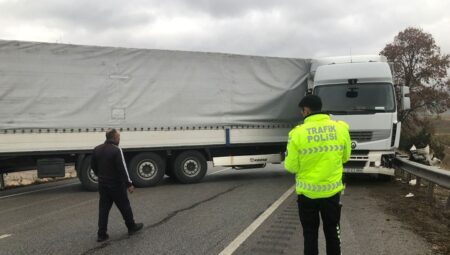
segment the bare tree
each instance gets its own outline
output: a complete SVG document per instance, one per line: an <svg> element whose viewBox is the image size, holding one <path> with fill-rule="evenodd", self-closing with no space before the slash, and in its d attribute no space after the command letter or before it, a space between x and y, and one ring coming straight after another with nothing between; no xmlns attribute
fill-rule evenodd
<svg viewBox="0 0 450 255"><path fill-rule="evenodd" d="M440 49L436 44L432 35L419 28L410 27L398 33L395 37L393 42L386 45L380 54L386 56L388 60L394 64L394 79L398 85L404 85L410 87L411 109L406 111L399 111L399 119L403 124L405 137L413 137L414 133L423 132L424 128L429 126L430 132L434 129L432 125L423 125L425 120L421 118L420 113L442 113L446 111L450 108L450 81L447 74L447 70L450 66L450 55L446 54L441 54Z"/></svg>
<svg viewBox="0 0 450 255"><path fill-rule="evenodd" d="M410 110L400 113L400 121L407 121L409 117L413 117L418 111L427 111L431 113L441 113L446 111L450 106L450 97L449 93L450 87L450 83L447 74L447 70L450 66L450 55L446 54L441 54L440 49L436 44L431 34L423 32L422 29L410 27L401 32L394 38L394 42L387 44L380 54L386 56L389 61L394 63L394 76L397 83L409 87L412 106Z"/></svg>

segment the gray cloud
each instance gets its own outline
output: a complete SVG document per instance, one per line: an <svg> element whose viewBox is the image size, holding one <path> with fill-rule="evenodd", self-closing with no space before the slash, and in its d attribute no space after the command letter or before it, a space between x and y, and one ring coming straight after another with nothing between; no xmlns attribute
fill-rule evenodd
<svg viewBox="0 0 450 255"><path fill-rule="evenodd" d="M34 22L64 29L79 27L96 32L107 29L115 29L126 28L139 25L143 23L151 22L154 18L153 14L146 12L146 8L140 8L140 6L120 1L93 1L85 0L69 1L47 0L39 1L7 1L0 5L0 12L2 16L12 16L17 18L19 22Z"/></svg>
<svg viewBox="0 0 450 255"><path fill-rule="evenodd" d="M0 1L0 38L5 39L60 41L73 43L130 47L204 51L291 57L309 57L356 54L377 54L400 31L409 26L417 26L432 34L444 52L450 53L449 17L450 1L442 0L400 0L396 1L380 0L359 1L355 0L337 1L333 0L307 1L288 0L280 1L258 0L177 0L165 1L149 0L109 1L99 0L95 1L83 0L74 1L52 0L30 1L21 0L11 1Z"/></svg>

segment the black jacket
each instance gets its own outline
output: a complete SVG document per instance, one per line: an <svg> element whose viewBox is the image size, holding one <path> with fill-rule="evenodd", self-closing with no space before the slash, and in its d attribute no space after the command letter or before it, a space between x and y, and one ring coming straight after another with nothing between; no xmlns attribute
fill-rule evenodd
<svg viewBox="0 0 450 255"><path fill-rule="evenodd" d="M128 172L124 157L121 148L112 141L107 141L103 144L97 146L93 151L91 159L91 166L94 172L98 176L99 184L119 184L123 183L129 188L132 184Z"/></svg>

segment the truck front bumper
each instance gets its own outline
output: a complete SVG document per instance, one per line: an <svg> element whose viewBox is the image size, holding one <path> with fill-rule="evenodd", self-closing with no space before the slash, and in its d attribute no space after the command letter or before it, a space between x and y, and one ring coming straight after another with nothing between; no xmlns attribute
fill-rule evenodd
<svg viewBox="0 0 450 255"><path fill-rule="evenodd" d="M351 173L370 174L381 174L385 175L394 176L395 174L395 170L392 168L378 167L374 167L354 168L345 168L344 166L343 172L346 173Z"/></svg>
<svg viewBox="0 0 450 255"><path fill-rule="evenodd" d="M354 151L351 156L348 162L344 164L344 173L350 173L373 174L380 174L394 176L395 170L391 166L391 162L395 155L395 151Z"/></svg>

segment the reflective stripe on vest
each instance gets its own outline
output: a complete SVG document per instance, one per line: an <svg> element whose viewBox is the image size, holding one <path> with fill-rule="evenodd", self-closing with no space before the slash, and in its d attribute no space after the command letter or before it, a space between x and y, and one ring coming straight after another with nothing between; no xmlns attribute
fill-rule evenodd
<svg viewBox="0 0 450 255"><path fill-rule="evenodd" d="M320 184L313 184L307 183L300 181L297 180L296 187L307 191L319 191L317 192L324 191L331 191L343 185L342 180L339 181L334 183L322 185Z"/></svg>
<svg viewBox="0 0 450 255"><path fill-rule="evenodd" d="M306 150L306 148L298 150L298 154L301 155L305 155L315 153L327 152L330 151L330 152L335 151L343 151L345 147L343 146L345 145L323 145L325 146L320 146L308 148Z"/></svg>

